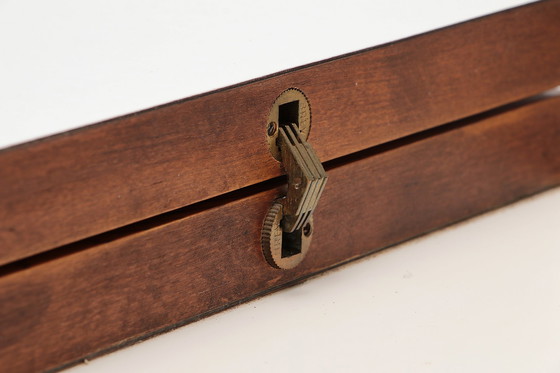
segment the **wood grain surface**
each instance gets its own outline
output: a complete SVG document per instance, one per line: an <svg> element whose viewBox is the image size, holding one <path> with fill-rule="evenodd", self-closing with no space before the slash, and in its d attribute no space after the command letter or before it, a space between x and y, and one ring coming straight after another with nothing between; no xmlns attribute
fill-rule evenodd
<svg viewBox="0 0 560 373"><path fill-rule="evenodd" d="M294 270L284 271L273 269L264 261L259 242L262 220L273 199L278 195L280 181L260 184L262 191L247 190L210 205L184 209L156 224L136 228L87 244L69 246L54 257L48 253L4 267L0 272L0 365L5 372L27 372L53 368L93 353L223 308L344 262L545 189L560 183L560 97L528 103L486 116L414 136L328 164L329 182L315 215L314 241L306 259Z"/></svg>
<svg viewBox="0 0 560 373"><path fill-rule="evenodd" d="M309 96L313 119L310 141L322 161L330 160L532 95L560 84L560 0L551 0L528 5L394 43L286 72L208 94L187 99L38 141L0 151L0 264L7 263L278 176L283 171L268 153L264 134L268 113L275 97L287 87L299 87Z"/></svg>

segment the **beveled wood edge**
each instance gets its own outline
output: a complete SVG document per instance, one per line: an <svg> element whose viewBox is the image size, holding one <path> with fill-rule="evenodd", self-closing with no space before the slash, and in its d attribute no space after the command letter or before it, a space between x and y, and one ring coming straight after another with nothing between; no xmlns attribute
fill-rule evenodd
<svg viewBox="0 0 560 373"><path fill-rule="evenodd" d="M260 250L259 239L262 218L279 190L273 188L139 232L18 271L0 277L0 314L0 364L14 372L52 368L105 349L227 307L271 289L275 289L336 265L556 185L560 184L560 97L534 101L473 123L459 125L430 137L424 137L330 169L331 183L315 215L314 245L300 267L291 271L279 271L268 266ZM353 193L347 193L348 185L352 185Z"/></svg>
<svg viewBox="0 0 560 373"><path fill-rule="evenodd" d="M404 40L218 91L172 103L36 142L0 151L0 265L4 264L278 176L283 171L269 155L264 140L265 121L274 98L287 87L300 87L311 100L313 119L311 141L321 159L325 161L374 146L529 96L560 84L560 55L556 35L560 34L560 0L552 0L530 4Z"/></svg>

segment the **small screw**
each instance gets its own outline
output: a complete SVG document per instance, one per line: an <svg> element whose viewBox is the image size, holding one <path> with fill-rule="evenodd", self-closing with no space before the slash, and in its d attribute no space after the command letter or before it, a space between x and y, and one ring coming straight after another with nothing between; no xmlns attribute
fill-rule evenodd
<svg viewBox="0 0 560 373"><path fill-rule="evenodd" d="M273 136L276 132L278 127L277 123L273 122L270 122L268 125L267 132L269 136Z"/></svg>
<svg viewBox="0 0 560 373"><path fill-rule="evenodd" d="M304 235L307 237L309 237L310 236L312 232L312 228L311 223L308 222L304 227L303 230Z"/></svg>

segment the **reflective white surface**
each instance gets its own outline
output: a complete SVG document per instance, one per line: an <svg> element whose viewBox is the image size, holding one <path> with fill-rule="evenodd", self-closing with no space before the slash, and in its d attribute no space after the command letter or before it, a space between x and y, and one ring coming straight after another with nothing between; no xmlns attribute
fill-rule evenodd
<svg viewBox="0 0 560 373"><path fill-rule="evenodd" d="M553 190L414 240L340 268L298 286L273 294L74 368L71 373L106 372L347 372L560 372L560 188Z"/></svg>
<svg viewBox="0 0 560 373"><path fill-rule="evenodd" d="M248 80L294 67L396 40L526 3L526 0L387 0L305 1L297 0L269 1L95 0L74 1L68 0L0 0L0 149L117 116Z"/></svg>

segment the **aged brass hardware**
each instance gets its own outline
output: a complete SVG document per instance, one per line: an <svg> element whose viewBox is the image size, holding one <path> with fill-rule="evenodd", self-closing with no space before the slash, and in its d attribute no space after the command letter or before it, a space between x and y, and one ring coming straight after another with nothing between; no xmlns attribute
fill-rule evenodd
<svg viewBox="0 0 560 373"><path fill-rule="evenodd" d="M288 177L287 195L275 201L266 218L262 229L261 240L264 256L274 268L288 269L293 268L302 261L309 247L313 232L313 223L312 216L327 181L327 175L322 165L311 146L306 140L309 134L311 122L311 113L309 104L306 97L300 90L290 89L283 92L276 100L271 111L266 129L271 153L275 159L281 161Z"/></svg>
<svg viewBox="0 0 560 373"><path fill-rule="evenodd" d="M312 236L313 228L313 221L312 216L303 228L292 233L287 233L282 230L281 222L283 215L283 203L275 201L269 211L263 225L261 241L264 255L268 263L275 268L284 269L291 269L298 265L303 259L309 248Z"/></svg>
<svg viewBox="0 0 560 373"><path fill-rule="evenodd" d="M311 112L309 103L302 91L294 88L290 88L281 93L276 99L270 112L267 123L267 140L270 152L277 161L281 161L280 149L277 142L278 138L278 124L293 123L297 124L301 137L306 141L309 135L311 124Z"/></svg>

